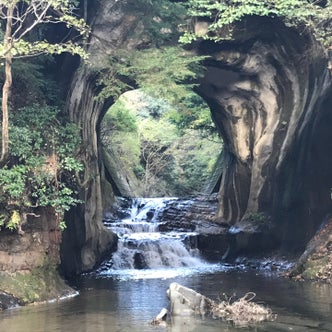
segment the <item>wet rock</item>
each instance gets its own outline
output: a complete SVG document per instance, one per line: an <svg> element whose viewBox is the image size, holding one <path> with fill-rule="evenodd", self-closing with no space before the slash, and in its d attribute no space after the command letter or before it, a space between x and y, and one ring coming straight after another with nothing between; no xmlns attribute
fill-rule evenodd
<svg viewBox="0 0 332 332"><path fill-rule="evenodd" d="M151 210L146 213L147 219L149 221L151 221L154 216L155 210Z"/></svg>
<svg viewBox="0 0 332 332"><path fill-rule="evenodd" d="M223 233L217 234L211 234L199 233L197 241L197 247L200 251L205 259L212 261L216 261L221 262L228 254L230 245L229 242L229 238L227 232Z"/></svg>
<svg viewBox="0 0 332 332"><path fill-rule="evenodd" d="M13 296L4 292L1 292L0 290L0 311L16 307L22 304L22 303L20 300Z"/></svg>
<svg viewBox="0 0 332 332"><path fill-rule="evenodd" d="M238 256L243 254L248 255L255 255L259 254L263 252L267 252L271 251L276 248L279 243L277 239L275 234L273 225L267 220L259 222L251 220L245 220L238 223L230 228L228 234L228 241L230 250L225 258L227 260L232 260Z"/></svg>
<svg viewBox="0 0 332 332"><path fill-rule="evenodd" d="M28 222L22 225L25 234L19 234L15 231L3 230L0 233L0 290L5 294L12 294L12 298L15 304L15 298L19 299L23 302L27 303L39 301L44 301L61 297L66 295L73 291L64 281L59 274L58 268L60 261L60 256L59 249L62 235L55 211L51 208L39 208L37 213L38 217L31 215L28 216ZM9 298L5 295L1 295L2 299Z"/></svg>
<svg viewBox="0 0 332 332"><path fill-rule="evenodd" d="M167 326L166 322L168 314L168 310L165 308L163 308L157 316L151 321L151 325L166 326Z"/></svg>
<svg viewBox="0 0 332 332"><path fill-rule="evenodd" d="M144 269L148 268L148 267L143 254L139 252L136 252L133 257L134 261L134 268L137 269Z"/></svg>
<svg viewBox="0 0 332 332"><path fill-rule="evenodd" d="M177 283L171 283L167 292L170 302L171 311L171 315L176 316L199 316L203 317L211 312L212 301L208 298L201 294L189 288L183 286Z"/></svg>
<svg viewBox="0 0 332 332"><path fill-rule="evenodd" d="M159 226L159 230L163 232L170 231L174 229L186 231L197 231L207 233L209 228L214 229L213 233L217 231L221 228L214 223L217 210L217 199L215 195L199 197L189 199L178 199L168 203L159 217L162 224Z"/></svg>
<svg viewBox="0 0 332 332"><path fill-rule="evenodd" d="M109 208L107 212L104 213L103 223L108 223L115 222L122 219L131 217L130 216L130 208L132 204L132 199L125 198L121 197L116 197L116 202L112 204Z"/></svg>

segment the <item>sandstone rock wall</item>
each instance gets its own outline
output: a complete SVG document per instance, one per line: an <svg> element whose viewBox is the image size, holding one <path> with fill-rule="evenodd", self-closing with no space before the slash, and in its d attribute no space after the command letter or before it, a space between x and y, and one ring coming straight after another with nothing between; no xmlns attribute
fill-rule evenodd
<svg viewBox="0 0 332 332"><path fill-rule="evenodd" d="M268 221L274 226L277 243L293 249L302 249L318 227L326 213L332 209L330 194L332 174L332 163L329 153L332 142L331 131L332 119L329 105L331 100L331 78L326 57L323 51L309 35L292 30L276 20L253 18L240 25L234 42L215 43L204 41L195 44L195 52L211 56L206 62L206 75L201 80L196 92L209 103L213 118L224 140L224 152L220 162L223 166L219 196L218 222L230 225L245 221ZM103 255L111 249L116 240L102 227L103 202L110 202L112 198L105 199L102 194L108 191L112 197L111 187L103 187L104 168L98 146L98 127L104 113L112 101L103 103L96 100L97 91L95 77L88 65L81 65L74 77L67 105L70 116L82 129L84 148L85 172L82 182L81 195L85 205L74 210L67 216L68 228L64 235L62 250L63 267L69 274L91 269ZM90 62L101 68L106 57L118 48L133 48L150 45L142 25L134 11L126 11L124 2L108 0L96 2L91 24L92 34L88 49L91 54Z"/></svg>
<svg viewBox="0 0 332 332"><path fill-rule="evenodd" d="M11 231L2 229L0 233L0 290L6 292L8 297L0 296L0 311L3 304L6 309L12 301L7 305L6 303L8 299L18 298L18 302L14 300L13 304L19 303L49 300L68 295L74 292L71 288L67 286L59 276L57 268L60 262L59 249L61 238L61 232L53 209L42 208L37 212L39 217L28 216L28 222L22 225L23 232Z"/></svg>
<svg viewBox="0 0 332 332"><path fill-rule="evenodd" d="M102 102L97 100L98 90L96 83L96 71L103 68L108 56L118 48L125 47L136 47L137 43L131 42L130 37L138 24L137 17L124 9L125 3L113 0L95 2L91 16L91 27L92 31L87 50L90 54L89 63L82 64L74 76L67 103L68 112L72 120L80 127L84 150L82 154L85 168L81 188L81 195L84 205L72 210L66 217L68 227L64 234L61 252L62 262L62 267L66 274L70 275L90 270L99 262L101 258L112 250L116 243L116 238L103 226L102 221L103 212L114 199L114 191L119 191L119 187L111 189L109 181L105 181L105 169L99 149L98 129L103 116L113 100ZM101 194L108 192L109 198ZM143 42L141 38L138 42Z"/></svg>
<svg viewBox="0 0 332 332"><path fill-rule="evenodd" d="M224 169L219 194L219 204L218 221L233 224L245 219L250 219L254 216L264 216L275 224L280 242L294 248L301 248L314 233L324 216L331 208L330 190L332 177L330 151L332 137L327 132L327 127L332 125L328 101L331 95L331 77L324 52L310 36L287 28L281 23L275 20L254 18L246 20L245 25L239 27L234 41L217 44L203 41L197 47L198 52L212 56L206 63L207 71L197 91L210 105L213 117L224 139Z"/></svg>

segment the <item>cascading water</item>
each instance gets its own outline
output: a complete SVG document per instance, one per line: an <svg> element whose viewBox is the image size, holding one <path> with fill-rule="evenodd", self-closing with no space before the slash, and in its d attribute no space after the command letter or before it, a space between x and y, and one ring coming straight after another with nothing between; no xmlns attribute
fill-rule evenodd
<svg viewBox="0 0 332 332"><path fill-rule="evenodd" d="M111 260L107 261L98 269L98 273L102 275L125 273L124 271L131 274L137 273L137 271L156 271L175 270L181 268L199 269L207 265L205 261L201 259L197 247L197 233L193 231L192 232L181 229L174 229L170 231L159 231L163 224L161 216L165 206L176 199L174 198L141 198L139 199L134 199L126 217L120 220L105 220L105 225L115 233L117 234L119 238L117 251L112 256Z"/></svg>

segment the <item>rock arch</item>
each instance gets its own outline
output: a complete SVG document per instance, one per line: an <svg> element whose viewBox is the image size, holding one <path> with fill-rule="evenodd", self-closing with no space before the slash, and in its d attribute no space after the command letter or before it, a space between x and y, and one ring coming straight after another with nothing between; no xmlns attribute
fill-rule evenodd
<svg viewBox="0 0 332 332"><path fill-rule="evenodd" d="M246 34L240 33L234 43L213 44L209 42L200 42L194 47L198 53L211 55L206 63L207 71L196 90L210 105L213 118L224 139L225 151L223 158L224 171L219 192L219 212L217 221L234 225L251 215L262 213L276 226L276 232L280 243L285 243L294 248L301 248L312 235L325 215L331 208L330 193L332 174L332 164L329 152L332 140L329 127L332 123L329 104L331 96L331 80L325 56L321 48L307 35L300 35L295 31L286 28L278 21L254 19L246 22ZM116 241L104 228L101 221L103 211L102 182L103 167L98 152L97 126L107 106L94 98L97 92L93 75L86 66L81 66L75 74L67 105L71 118L81 126L84 145L85 181L81 193L86 205L72 210L67 216L68 229L64 234L62 248L63 268L68 275L91 269L105 253L112 249ZM132 13L126 13L117 0L100 1L93 18L91 39L89 43L90 62L100 62L112 50L122 47L139 47L145 40L132 39L133 32L141 29L140 23Z"/></svg>
<svg viewBox="0 0 332 332"><path fill-rule="evenodd" d="M280 243L289 248L300 249L308 241L331 208L331 157L329 153L331 146L331 137L327 128L332 125L329 104L331 96L331 78L327 60L323 51L310 36L285 27L280 21L263 18L253 18L245 21L246 33L240 27L234 42L218 44L202 42L196 47L201 53L210 55L212 59L207 62L207 72L197 90L209 103L213 117L224 139L224 172L219 194L219 206L218 221L233 224L240 222L258 214L271 220Z"/></svg>

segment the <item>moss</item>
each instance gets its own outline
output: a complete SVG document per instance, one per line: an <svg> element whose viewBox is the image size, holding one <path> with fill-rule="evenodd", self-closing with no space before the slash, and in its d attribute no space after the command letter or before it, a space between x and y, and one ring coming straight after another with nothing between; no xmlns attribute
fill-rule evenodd
<svg viewBox="0 0 332 332"><path fill-rule="evenodd" d="M319 259L312 260L308 260L305 265L304 268L302 275L304 279L311 279L309 280L321 279L321 276L325 274L326 270L326 269L329 265L329 258L330 257L326 256Z"/></svg>
<svg viewBox="0 0 332 332"><path fill-rule="evenodd" d="M249 221L253 223L260 224L265 223L268 219L267 215L263 212L258 212L254 213L248 213L244 219Z"/></svg>
<svg viewBox="0 0 332 332"><path fill-rule="evenodd" d="M59 276L56 265L47 262L44 266L33 269L30 273L16 273L14 274L0 273L0 289L10 294L19 299L24 303L29 303L49 300L70 294L74 291L69 286L65 284L64 280Z"/></svg>

